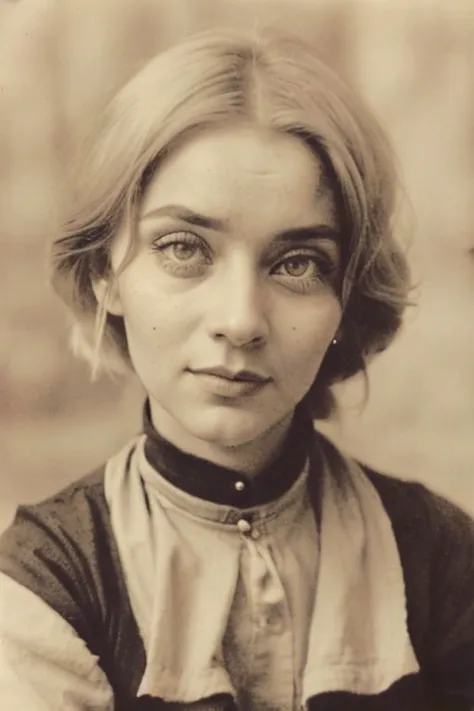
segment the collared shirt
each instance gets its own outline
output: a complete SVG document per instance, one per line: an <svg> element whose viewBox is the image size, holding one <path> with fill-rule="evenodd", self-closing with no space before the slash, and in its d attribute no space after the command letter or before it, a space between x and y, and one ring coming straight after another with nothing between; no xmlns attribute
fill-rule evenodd
<svg viewBox="0 0 474 711"><path fill-rule="evenodd" d="M214 630L224 630L221 654L240 707L248 711L270 709L277 711L293 711L300 707L302 673L305 665L308 636L308 622L314 602L314 592L318 561L318 538L314 513L307 494L307 471L303 472L290 489L276 501L247 509L241 509L200 499L179 489L145 465L141 472L151 494L157 497L168 520L193 562L193 568L181 582L187 599L196 604L194 610L182 605L177 607L178 615L187 614L187 618L171 621L176 631L185 624L193 630L192 638L212 637ZM225 556L227 566L232 565L235 583L229 612L217 602L229 595L229 590L219 588L219 576L214 576L218 586L212 590L204 589L206 580L199 576L199 570L214 564L218 566ZM212 619L203 619L199 601L204 595L216 600ZM220 560L209 561L210 552L216 551L216 538L220 538ZM183 657L189 673L199 664L199 659ZM203 687L200 692L204 697L207 691Z"/></svg>

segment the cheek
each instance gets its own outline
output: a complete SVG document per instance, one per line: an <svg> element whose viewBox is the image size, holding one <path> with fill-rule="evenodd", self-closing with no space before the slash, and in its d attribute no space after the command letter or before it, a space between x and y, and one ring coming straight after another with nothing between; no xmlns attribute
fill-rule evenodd
<svg viewBox="0 0 474 711"><path fill-rule="evenodd" d="M306 366L312 369L317 368L319 364L336 333L341 319L341 309L338 300L334 297L324 303L318 304L318 306L310 309L302 309L289 320L290 326L286 333L285 344L286 361L292 366L297 376L296 368Z"/></svg>
<svg viewBox="0 0 474 711"><path fill-rule="evenodd" d="M170 299L137 287L130 289L123 289L122 296L122 307L124 321L130 352L141 350L141 358L148 357L154 360L158 352L162 353L166 348L174 348L179 341L180 334L185 330L182 311Z"/></svg>

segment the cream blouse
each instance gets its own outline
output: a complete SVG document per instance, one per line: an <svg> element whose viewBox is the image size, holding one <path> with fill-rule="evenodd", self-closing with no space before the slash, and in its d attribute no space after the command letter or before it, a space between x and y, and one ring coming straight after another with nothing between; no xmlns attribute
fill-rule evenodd
<svg viewBox="0 0 474 711"><path fill-rule="evenodd" d="M123 483L112 468L106 473L105 488L133 610L147 651L147 667L139 692L175 701L194 701L216 693L231 693L247 711L266 709L292 711L300 707L302 678L308 643L308 624L313 606L318 560L317 532L314 514L306 492L307 470L303 471L291 488L278 501L243 510L199 499L177 488L155 471L143 454L143 442L139 442L135 453L154 521L160 523L156 539L156 562L149 560L150 550L142 545L144 538L150 540L149 521L143 521L140 492L124 494ZM147 611L154 607L157 617L147 624ZM156 585L151 582L150 573L153 568ZM128 481L130 489L140 482Z"/></svg>

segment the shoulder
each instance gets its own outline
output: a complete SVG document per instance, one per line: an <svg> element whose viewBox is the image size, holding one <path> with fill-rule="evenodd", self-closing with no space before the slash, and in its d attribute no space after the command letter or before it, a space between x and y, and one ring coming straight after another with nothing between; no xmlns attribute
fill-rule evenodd
<svg viewBox="0 0 474 711"><path fill-rule="evenodd" d="M360 462L356 462L361 468L376 490L391 521L397 541L402 542L415 538L431 551L439 553L441 548L460 539L468 546L474 546L474 519L461 508L414 479L408 480L377 471ZM325 456L329 459L331 468L337 472L344 464L345 457L333 443L319 433L318 438L323 446Z"/></svg>
<svg viewBox="0 0 474 711"><path fill-rule="evenodd" d="M474 520L458 506L443 497L416 480L406 480L376 471L368 466L359 463L377 490L385 506L396 516L401 505L407 505L421 517L427 517L435 527L444 523L461 523L471 528L474 524Z"/></svg>
<svg viewBox="0 0 474 711"><path fill-rule="evenodd" d="M87 610L97 609L98 592L103 576L104 567L113 565L114 552L113 541L104 490L104 465L43 501L34 505L20 506L11 525L0 537L0 571L38 595L69 622L83 637L86 633Z"/></svg>
<svg viewBox="0 0 474 711"><path fill-rule="evenodd" d="M68 547L68 536L78 535L84 544L93 533L94 529L107 516L104 489L104 479L105 464L39 503L19 506L13 522L0 537L0 555L2 559L28 539L30 549L36 549L47 542Z"/></svg>
<svg viewBox="0 0 474 711"><path fill-rule="evenodd" d="M407 481L374 471L367 467L361 466L376 489L389 516L397 539L402 545L407 541L414 545L417 552L423 546L426 555L432 559L432 573L439 567L453 563L450 559L454 551L458 560L463 558L463 563L474 570L474 519L457 505L432 491L422 484L414 481Z"/></svg>
<svg viewBox="0 0 474 711"><path fill-rule="evenodd" d="M406 585L408 625L422 668L432 687L447 695L474 697L474 520L458 506L419 483L401 480L364 468L378 492L391 521L399 549Z"/></svg>
<svg viewBox="0 0 474 711"><path fill-rule="evenodd" d="M397 541L404 570L407 596L408 625L423 668L432 687L447 696L474 699L474 520L462 509L418 483L400 481L366 469L366 471L378 492L391 520Z"/></svg>
<svg viewBox="0 0 474 711"><path fill-rule="evenodd" d="M420 662L438 672L448 666L450 658L456 659L455 666L459 667L457 650L461 650L465 659L468 652L474 660L474 519L459 507L415 480L403 480L385 473L378 472L358 462L367 477L374 487L390 520L397 545L404 574L407 603L407 620L412 640ZM324 452L330 457L334 471L342 467L345 457L333 444L323 437ZM469 672L474 679L474 662Z"/></svg>
<svg viewBox="0 0 474 711"><path fill-rule="evenodd" d="M100 661L101 666L115 691L127 692L131 669L133 684L138 685L144 661L144 652L130 604L127 587L120 561L105 493L105 464L38 504L20 507L12 524L0 537L0 571L27 592L32 593L62 618ZM6 605L7 586L0 586L0 594Z"/></svg>

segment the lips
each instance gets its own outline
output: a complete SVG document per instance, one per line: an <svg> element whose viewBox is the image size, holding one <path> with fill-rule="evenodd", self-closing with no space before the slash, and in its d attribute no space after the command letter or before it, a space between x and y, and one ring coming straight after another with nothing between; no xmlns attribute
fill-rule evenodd
<svg viewBox="0 0 474 711"><path fill-rule="evenodd" d="M192 369L191 372L203 375L209 375L222 378L233 382L252 383L257 383L262 384L270 381L270 378L255 371L243 369L237 371L233 371L223 366L212 366L198 369Z"/></svg>
<svg viewBox="0 0 474 711"><path fill-rule="evenodd" d="M239 370L234 370L221 366L213 366L189 370L199 387L199 391L213 398L223 398L225 402L241 403L246 398L255 396L266 388L272 379L262 374L255 371L243 369Z"/></svg>

